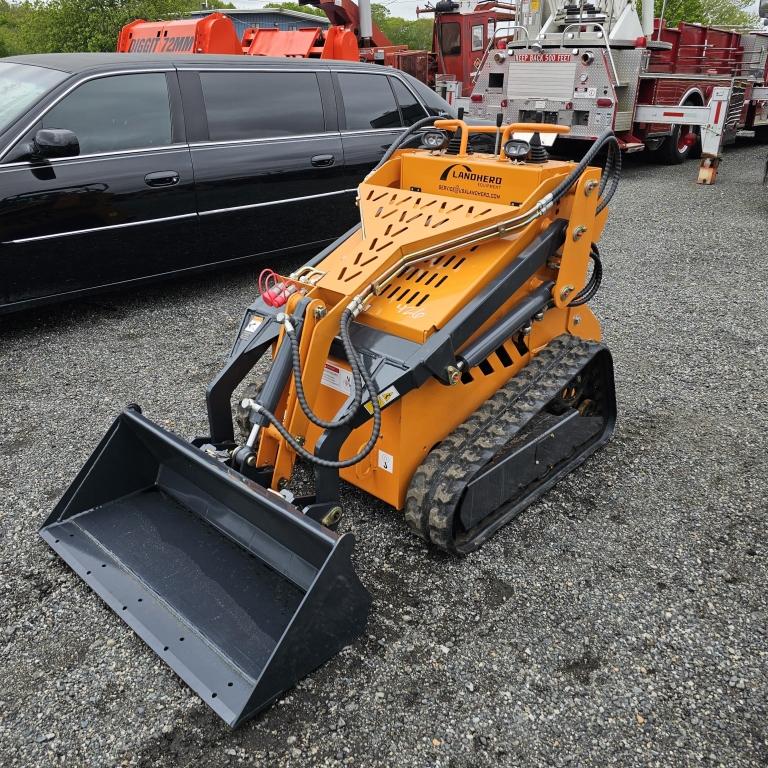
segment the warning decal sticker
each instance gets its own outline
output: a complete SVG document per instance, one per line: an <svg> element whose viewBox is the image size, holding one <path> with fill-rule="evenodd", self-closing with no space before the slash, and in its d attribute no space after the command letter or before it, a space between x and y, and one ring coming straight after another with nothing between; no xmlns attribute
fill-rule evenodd
<svg viewBox="0 0 768 768"><path fill-rule="evenodd" d="M390 454L379 449L378 454L378 467L392 474L394 470L394 457Z"/></svg>
<svg viewBox="0 0 768 768"><path fill-rule="evenodd" d="M388 404L395 400L400 394L394 386L391 386L378 394L378 402L380 407L383 408ZM373 406L371 401L369 401L364 404L364 408L368 411L369 414L373 414Z"/></svg>
<svg viewBox="0 0 768 768"><path fill-rule="evenodd" d="M321 380L323 385L346 395L352 395L354 387L354 382L351 370L347 369L329 361L327 361L324 366L323 374Z"/></svg>

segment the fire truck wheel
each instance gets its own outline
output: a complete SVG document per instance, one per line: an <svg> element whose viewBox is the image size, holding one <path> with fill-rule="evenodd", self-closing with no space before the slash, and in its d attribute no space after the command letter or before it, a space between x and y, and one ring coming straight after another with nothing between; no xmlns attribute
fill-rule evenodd
<svg viewBox="0 0 768 768"><path fill-rule="evenodd" d="M647 151L651 153L656 153L665 141L665 137L653 137L645 139L645 146ZM655 154L654 157L658 157Z"/></svg>
<svg viewBox="0 0 768 768"><path fill-rule="evenodd" d="M699 126L695 126L688 129L695 134L697 138L696 142L690 147L687 157L690 159L700 159L702 154L701 135Z"/></svg>
<svg viewBox="0 0 768 768"><path fill-rule="evenodd" d="M659 160L666 165L677 165L682 163L689 158L696 156L695 146L691 146L683 140L682 126L674 126L672 132L666 138L658 151ZM697 141L696 146L701 142Z"/></svg>

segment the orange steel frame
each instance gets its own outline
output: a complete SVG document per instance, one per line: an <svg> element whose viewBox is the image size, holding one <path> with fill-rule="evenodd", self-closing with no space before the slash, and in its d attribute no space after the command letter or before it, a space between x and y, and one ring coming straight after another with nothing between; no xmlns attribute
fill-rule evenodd
<svg viewBox="0 0 768 768"><path fill-rule="evenodd" d="M523 248L558 218L569 222L565 241L555 260L532 277L477 333L481 334L523 297L546 281L554 281L553 307L532 325L524 354L510 341L503 345L505 355L494 354L483 365L473 369L452 387L433 379L403 396L383 393L382 429L376 448L361 462L340 472L342 478L399 509L403 507L411 476L428 452L556 337L566 332L592 341L600 338L600 324L587 306L569 307L569 303L586 283L590 244L599 240L607 215L607 209L596 215L600 169L590 167L558 205L516 231L503 231L503 222L530 211L574 169L574 163L549 160L542 164L513 163L503 155L466 154L469 132L496 132L495 127L469 127L460 120L437 121L436 127L463 130L459 155L449 155L421 150L402 150L364 180L357 195L363 227L309 272L297 276L303 292L311 298L300 343L304 387L311 406L322 418L334 418L347 396L321 383L326 363L348 369L347 363L328 356L342 313L352 299L375 287L356 322L421 343L519 255ZM274 466L274 489L292 476L295 453L271 426L261 432L256 464ZM277 410L287 428L312 450L321 432L303 415L291 382ZM367 441L372 426L368 422L354 431L341 451L341 459L354 455ZM563 126L518 124L504 127L501 145L514 131L566 132ZM434 255L399 270L404 260L424 251ZM460 246L478 232L495 231L479 244ZM380 450L393 458L388 469L379 465ZM457 167L461 178L455 183L443 183ZM287 304L289 314L300 298L297 292Z"/></svg>

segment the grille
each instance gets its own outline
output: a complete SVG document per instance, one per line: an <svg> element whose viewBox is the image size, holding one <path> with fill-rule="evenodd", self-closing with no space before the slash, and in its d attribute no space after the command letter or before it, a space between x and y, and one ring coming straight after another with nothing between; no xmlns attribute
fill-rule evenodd
<svg viewBox="0 0 768 768"><path fill-rule="evenodd" d="M380 297L397 304L403 304L419 307L428 301L430 294L445 285L454 274L465 264L466 258L457 254L440 256L424 266L407 267L400 271L390 283L383 287ZM446 288L450 290L451 286L447 284Z"/></svg>
<svg viewBox="0 0 768 768"><path fill-rule="evenodd" d="M362 202L370 210L373 205L373 218L387 223L381 234L361 242L363 249L356 254L352 262L340 267L337 278L340 282L350 282L360 276L365 268L400 242L414 242L437 233L444 229L450 230L455 228L462 218L468 221L486 216L495 209L482 204L442 199L412 192L395 192L370 189ZM454 258L449 256L437 260L444 260ZM414 272L423 271L413 268Z"/></svg>

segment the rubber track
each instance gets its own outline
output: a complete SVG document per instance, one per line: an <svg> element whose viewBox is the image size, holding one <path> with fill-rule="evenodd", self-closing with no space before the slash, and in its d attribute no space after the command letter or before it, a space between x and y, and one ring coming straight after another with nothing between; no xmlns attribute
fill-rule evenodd
<svg viewBox="0 0 768 768"><path fill-rule="evenodd" d="M490 521L475 528L478 533L456 549L454 516L467 483L505 447L579 373L602 346L565 334L555 339L527 365L431 451L414 474L406 498L405 519L416 534L447 552L462 554L479 546L487 537L474 541L484 533ZM507 519L493 521L493 530L501 526Z"/></svg>

